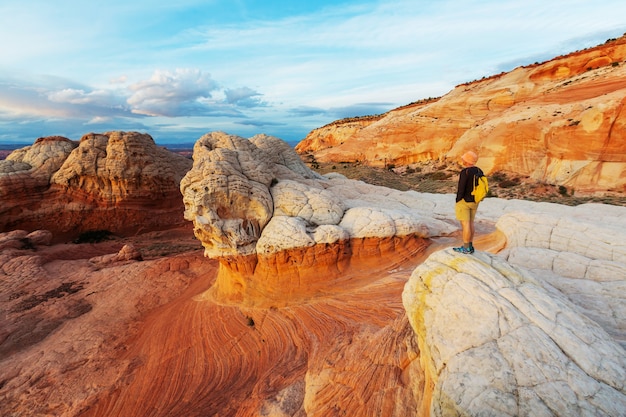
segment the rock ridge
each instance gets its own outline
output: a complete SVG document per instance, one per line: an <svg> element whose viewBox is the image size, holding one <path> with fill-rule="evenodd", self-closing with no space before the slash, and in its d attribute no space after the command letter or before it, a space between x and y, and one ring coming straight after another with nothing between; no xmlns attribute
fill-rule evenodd
<svg viewBox="0 0 626 417"><path fill-rule="evenodd" d="M611 192L624 193L626 189L626 153L624 99L626 88L626 36L587 50L580 51L539 64L517 68L512 71L458 86L438 100L421 102L413 106L406 106L390 111L377 121L339 123L313 130L296 147L297 153L311 157L320 162L357 162L375 167L414 166L433 160L454 164L467 149L474 149L479 155L478 165L487 173L501 171L530 177L536 181L573 188L580 195Z"/></svg>

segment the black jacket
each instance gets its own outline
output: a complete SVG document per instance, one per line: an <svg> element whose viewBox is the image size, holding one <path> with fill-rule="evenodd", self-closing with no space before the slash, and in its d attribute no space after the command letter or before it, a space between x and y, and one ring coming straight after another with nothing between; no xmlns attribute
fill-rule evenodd
<svg viewBox="0 0 626 417"><path fill-rule="evenodd" d="M463 199L467 202L475 202L474 196L471 194L474 187L474 183L476 175L483 175L482 170L475 166L465 168L460 172L457 190L456 201L457 203Z"/></svg>

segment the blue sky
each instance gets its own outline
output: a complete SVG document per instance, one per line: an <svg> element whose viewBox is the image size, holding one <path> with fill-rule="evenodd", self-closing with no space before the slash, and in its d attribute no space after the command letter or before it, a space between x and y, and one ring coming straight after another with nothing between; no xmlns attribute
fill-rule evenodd
<svg viewBox="0 0 626 417"><path fill-rule="evenodd" d="M379 1L191 0L109 0L105 2L86 0L1 0L0 13L0 143L31 143L40 136L59 135L78 140L84 133L114 130L134 130L148 133L159 143L193 142L206 132L220 130L245 137L264 132L297 143L311 130L343 117L377 114L420 99L444 95L459 84L595 45L626 33L626 2L622 0L584 1L507 0L457 1L383 0Z"/></svg>

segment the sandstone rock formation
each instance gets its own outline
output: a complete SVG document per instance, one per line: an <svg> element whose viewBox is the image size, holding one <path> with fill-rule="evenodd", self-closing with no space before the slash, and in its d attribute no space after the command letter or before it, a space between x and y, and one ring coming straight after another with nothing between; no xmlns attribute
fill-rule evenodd
<svg viewBox="0 0 626 417"><path fill-rule="evenodd" d="M626 208L601 205L566 206L489 198L480 205L475 256L462 256L445 249L458 241L458 223L454 220L453 195L401 192L348 179L336 174L322 177L308 170L286 144L265 135L248 140L217 132L201 137L194 152L194 165L181 182L186 218L192 222L207 259L189 227L92 243L46 245L45 232L14 231L0 235L0 313L6 319L0 330L0 409L1 415L126 416L312 416L345 415L371 416L444 415L620 415L624 412L626 369L624 302L626 295Z"/></svg>
<svg viewBox="0 0 626 417"><path fill-rule="evenodd" d="M556 205L494 200L485 203L485 217L494 222L509 244L504 256L520 255L515 246L534 247L533 266L552 265L549 276L573 276L550 260L562 253L564 259L585 258L574 278L582 280L579 288L599 286L589 298L579 297L572 290L572 300L548 284L550 280L517 270L500 257L460 258L451 251L438 252L417 268L404 293L404 304L419 343L421 367L425 373L425 387L415 383L414 399L434 415L497 413L517 415L588 413L611 416L625 407L626 355L619 341L623 340L625 320L619 318L625 301L626 263L625 229L626 211L623 207L608 208L599 220L596 205L562 208ZM202 138L198 152L194 152L194 167L181 184L186 204L186 218L194 222L197 237L205 244L205 254L221 261L216 284L202 299L258 307L296 305L328 293L328 287L343 283L346 269L360 274L369 260L389 251L381 249L381 241L394 237L406 238L393 248L406 247L407 235L427 239L452 233L452 198L444 196L448 209L442 209L443 199L412 192L397 192L332 175L320 179L305 171L300 179L290 173L286 180L269 161L269 157L237 138L216 132ZM231 183L235 190L255 190L246 193L251 202L236 200L245 207L264 207L259 217L247 212L235 219L224 217L231 193L225 190ZM237 181L212 180L224 174L215 168L220 155L226 155ZM268 191L253 188L259 178L258 167L274 174L263 177ZM361 242L369 238L376 239L378 247L363 256ZM245 248L231 235L239 231L247 237ZM538 342L519 352L519 344L527 338ZM251 233L241 225L248 221L260 226ZM340 273L327 267L328 253L333 246L331 267L341 269ZM466 285L455 274L476 276ZM508 209L528 205L530 215ZM534 220L531 226L514 222L527 216ZM596 321L607 307L611 307L609 319ZM205 183L223 184L219 193ZM548 365L559 368L551 373L539 370ZM600 361L599 365L589 358L591 350ZM237 156L221 150L220 145L236 152ZM474 280L487 281L482 285L469 286ZM228 221L238 226L223 230ZM416 252L405 252L401 256L414 256ZM548 360L557 360L559 365L550 365ZM246 177L253 185L243 186ZM536 252L545 247L550 253ZM314 268L315 276L305 274ZM475 351L466 350L480 343ZM476 324L477 317L486 321Z"/></svg>
<svg viewBox="0 0 626 417"><path fill-rule="evenodd" d="M358 162L378 167L416 164L432 160L455 162L468 149L475 149L479 155L478 165L487 173L498 171L517 173L540 181L572 188L579 194L613 192L624 193L626 189L626 114L624 110L626 91L626 36L602 45L545 62L517 68L510 72L461 85L437 100L427 100L390 111L378 120L337 122L313 131L295 147L300 154L310 154L319 162Z"/></svg>
<svg viewBox="0 0 626 417"><path fill-rule="evenodd" d="M626 321L624 313L626 302L626 208L591 204L569 207L552 204L488 199L482 205L481 214L496 221L496 227L507 237L507 247L496 256L485 253L460 258L449 250L436 252L414 271L403 293L404 304L417 337L428 384L425 393L427 408L422 411L437 415L621 415L626 409Z"/></svg>
<svg viewBox="0 0 626 417"><path fill-rule="evenodd" d="M138 362L139 358L133 358L135 364L124 356L147 313L159 306L174 300L188 288L201 281L202 274L209 274L213 265L203 262L195 240L188 229L181 231L146 234L133 244L147 255L143 263L125 255L125 241L112 240L97 244L54 244L50 246L32 245L16 248L3 247L0 251L0 313L2 320L0 331L0 415L41 416L75 416L88 406L96 395L113 390ZM185 243L193 251L161 257L150 256L150 246L157 245L170 248ZM1 241L15 232L0 234ZM109 258L107 262L100 262L105 256Z"/></svg>
<svg viewBox="0 0 626 417"><path fill-rule="evenodd" d="M618 342L626 349L626 303L624 291L624 279L626 275L626 213L617 207L588 204L574 208L568 207L562 208L558 213L541 210L514 213L503 216L497 221L497 227L506 233L509 242L506 250L501 253L513 265L527 268L553 286L558 289L581 309L583 313L599 324Z"/></svg>
<svg viewBox="0 0 626 417"><path fill-rule="evenodd" d="M220 260L222 267L214 291L220 301L279 304L293 302L292 296L307 297L327 285L319 279L335 280L354 259L370 257L388 245L408 254L425 245L419 242L427 237L452 233L455 228L424 213L421 204L397 191L375 187L338 176L322 177L306 167L291 148L277 138L257 135L249 140L220 132L213 132L201 137L194 147L194 166L180 183L185 205L185 219L193 221L195 236L204 244L206 256ZM371 238L376 239L371 244L365 241Z"/></svg>
<svg viewBox="0 0 626 417"><path fill-rule="evenodd" d="M595 323L581 315L584 306L597 303L564 299L564 295L544 282L545 272L518 270L505 261L529 239L517 239L511 233L509 242L519 242L496 258L484 252L461 258L446 251L435 251L409 278L422 256L392 258L393 252L382 252L370 270L350 265L342 279L324 282L324 292L287 307L258 308L214 303L204 292L216 279L218 263L202 258L200 251L162 257L148 257L142 262L120 259L111 263L95 262L97 258L116 254L125 242L109 241L101 244L61 245L31 249L5 248L0 254L3 314L6 319L0 338L0 413L27 415L105 416L296 415L321 416L337 413L366 416L427 415L418 410L449 410L448 394L464 405L476 395L466 412L470 415L502 410L503 416L527 410L511 403L517 386L522 405L536 415L545 409L532 398L558 399L553 415L569 415L584 411L619 415L622 400L610 379L621 367L610 353L625 354ZM530 212L559 214L564 209L559 205L489 199L483 203L483 222L509 217L508 224ZM408 301L406 315L401 302L402 291L415 295L413 284L420 271L433 278L430 287L444 289L422 300ZM453 196L405 193L444 221ZM198 241L182 231L177 237L165 232L135 239L135 247L185 243L194 248ZM624 208L579 206L570 210L568 217L588 219L591 212L611 223L624 216ZM434 323L413 332L407 320L419 308ZM444 356L451 359L436 380L425 365ZM623 285L611 289L610 297L624 297L624 275L617 270L613 277ZM550 248L534 255L534 268L549 263ZM462 347L484 339L494 340L467 352ZM497 339L496 330L510 328L509 336ZM557 236L569 233L558 226L548 226ZM575 244L569 249L584 252L588 246ZM430 246L430 250L447 243L446 237ZM524 228L502 227L526 235ZM523 377L521 389L511 376ZM523 336L523 340L511 347L512 339ZM568 396L556 397L555 390Z"/></svg>
<svg viewBox="0 0 626 417"><path fill-rule="evenodd" d="M179 181L191 166L191 161L157 146L149 135L135 132L111 132L103 134L86 134L78 144L62 137L40 138L31 146L12 152L6 160L0 161L0 230L6 231L16 229L34 230L42 228L50 230L56 238L71 237L83 232L104 229L115 233L126 234L181 225L183 210L178 189Z"/></svg>

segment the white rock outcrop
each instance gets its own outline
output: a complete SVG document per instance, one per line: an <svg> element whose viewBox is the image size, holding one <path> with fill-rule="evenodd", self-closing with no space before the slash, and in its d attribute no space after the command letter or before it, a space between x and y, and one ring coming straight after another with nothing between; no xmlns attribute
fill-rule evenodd
<svg viewBox="0 0 626 417"><path fill-rule="evenodd" d="M553 206L554 210L514 212L502 216L495 225L506 234L509 243L507 249L501 253L511 264L528 268L537 276L557 288L579 307L589 317L598 323L626 348L626 207L586 204L574 207Z"/></svg>
<svg viewBox="0 0 626 417"><path fill-rule="evenodd" d="M420 347L423 365L433 382L432 400L429 405L432 415L504 415L518 416L559 415L613 416L626 414L626 211L626 207L589 204L572 207L555 204L513 200L487 199L479 208L478 220L492 222L506 237L507 247L496 255L478 252L471 256L460 256L449 249L436 252L414 271L404 290L403 301ZM433 212L446 218L444 196L432 196Z"/></svg>
<svg viewBox="0 0 626 417"><path fill-rule="evenodd" d="M268 151L243 138L221 132L215 132L204 135L195 143L193 156L194 160L193 167L181 181L180 187L185 207L185 219L193 221L195 234L205 248L205 256L216 257L235 255L249 255L255 253L255 247L263 229L272 217L274 208L270 187L281 178L289 179L293 176L304 181L305 177L280 164L283 160L275 153ZM307 175L310 178L320 177L311 170ZM262 139L275 143L279 139L268 137ZM301 163L303 169L308 169Z"/></svg>
<svg viewBox="0 0 626 417"><path fill-rule="evenodd" d="M345 207L341 199L335 194L326 190L312 187L306 184L290 180L287 180L278 182L271 190L275 207L274 216L282 216L299 217L308 223L316 226L332 224L338 224L344 215Z"/></svg>
<svg viewBox="0 0 626 417"><path fill-rule="evenodd" d="M318 243L333 243L351 238L386 237L416 235L423 237L446 235L458 228L449 221L438 219L430 213L431 205L423 202L423 196L417 193L399 191L367 184L334 174L324 177L310 170L293 150L281 140L270 136L258 135L249 140L221 132L212 132L200 138L194 148L194 165L180 183L185 205L185 218L194 223L194 232L205 248L205 256L217 258L235 255L268 254L290 249L308 247Z"/></svg>
<svg viewBox="0 0 626 417"><path fill-rule="evenodd" d="M479 251L473 256L461 256L448 249L436 252L414 271L403 292L403 300L409 319L418 339L423 366L434 385L430 407L431 415L566 416L578 415L609 416L623 415L626 408L626 351L596 323L581 313L579 308L557 290L525 270L516 268L498 256Z"/></svg>
<svg viewBox="0 0 626 417"><path fill-rule="evenodd" d="M401 297L419 346L421 366L426 372L426 384L415 384L416 398L423 398L431 415L567 416L571 415L608 416L624 415L626 408L626 330L626 208L601 205L564 206L556 204L489 198L479 206L478 221L486 228L495 228L506 237L506 248L496 255L478 251L472 256L460 255L447 248L435 252L411 274ZM269 259L283 251L344 243L352 239L380 239L410 236L426 238L447 237L460 228L454 217L454 196L398 191L349 179L337 174L319 175L311 171L274 137L260 136L248 140L216 131L202 137L194 147L194 167L181 182L186 218L194 222L196 236L202 241L206 256L231 259L235 255L258 255L259 264L266 265L264 280L280 275ZM273 291L277 286L262 287L250 277L250 283L238 275L222 275L212 290L224 300L240 300L255 292ZM284 268L300 268L295 257ZM311 279L296 273L298 285ZM311 254L308 267L321 261ZM250 289L241 296L238 288Z"/></svg>
<svg viewBox="0 0 626 417"><path fill-rule="evenodd" d="M13 151L0 166L13 166L14 172L27 171L32 175L49 181L50 177L60 168L74 149L78 147L78 144L66 138L55 136L56 137L40 138L32 145Z"/></svg>

